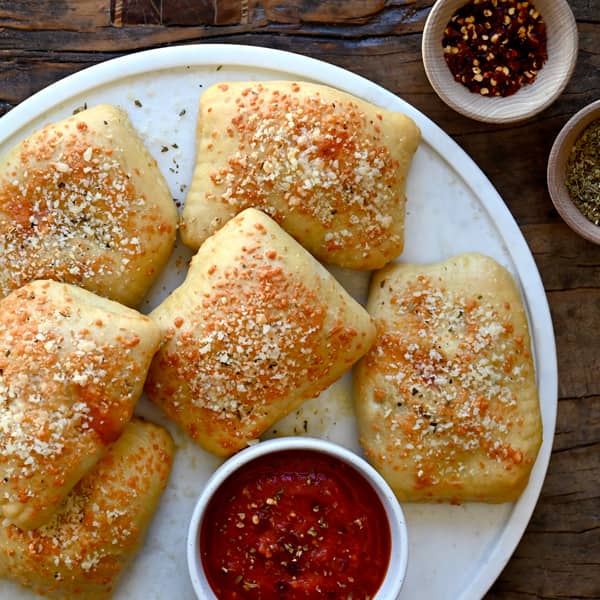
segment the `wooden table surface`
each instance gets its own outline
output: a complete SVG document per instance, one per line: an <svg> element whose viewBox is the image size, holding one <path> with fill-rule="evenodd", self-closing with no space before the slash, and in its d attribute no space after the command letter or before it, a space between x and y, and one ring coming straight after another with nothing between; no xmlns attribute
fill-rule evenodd
<svg viewBox="0 0 600 600"><path fill-rule="evenodd" d="M0 116L46 85L93 64L134 51L169 44L212 42L255 45L297 52L344 67L366 77L399 95L433 120L460 144L492 181L516 219L534 255L546 289L555 329L559 369L558 417L552 457L542 493L526 532L514 555L486 597L490 599L531 599L600 598L600 248L579 238L566 227L552 206L546 187L546 161L553 141L561 127L574 112L600 97L600 4L598 0L570 0L579 30L579 53L575 72L565 91L549 108L531 120L513 125L495 126L472 121L452 111L437 98L424 73L420 49L422 29L432 0L135 0L0 0Z"/></svg>

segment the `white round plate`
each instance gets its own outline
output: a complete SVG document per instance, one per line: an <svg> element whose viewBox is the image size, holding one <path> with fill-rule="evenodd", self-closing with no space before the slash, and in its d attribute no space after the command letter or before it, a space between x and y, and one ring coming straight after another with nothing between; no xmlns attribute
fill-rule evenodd
<svg viewBox="0 0 600 600"><path fill-rule="evenodd" d="M372 82L334 66L294 54L260 48L229 45L192 45L151 50L108 61L61 80L31 97L0 119L0 154L43 124L71 115L76 108L107 102L119 105L127 111L168 180L174 197L181 204L192 176L197 105L202 90L214 82L232 80L292 79L315 81L337 87L386 108L406 112L420 127L424 138L413 161L407 184L408 197L405 250L400 260L422 262L438 261L463 251L478 251L493 257L510 270L519 281L529 315L543 419L544 440L527 489L515 504L404 505L409 534L409 566L401 599L480 599L502 570L524 532L540 492L550 456L557 408L557 369L552 324L544 290L533 259L519 229L496 190L470 158L446 134L415 108ZM168 427L177 442L178 450L170 483L142 550L119 583L115 596L116 600L193 599L193 592L187 573L185 545L187 527L196 500L205 482L221 461L195 446L143 398L138 405L138 412ZM359 453L351 401L349 376L344 377L327 391L275 426L266 437L291 434L304 434L331 439ZM190 253L179 245L165 272L141 308L145 313L156 305L183 279ZM362 302L366 297L367 276L334 269L341 282ZM0 600L35 598L32 594L8 582L0 582Z"/></svg>

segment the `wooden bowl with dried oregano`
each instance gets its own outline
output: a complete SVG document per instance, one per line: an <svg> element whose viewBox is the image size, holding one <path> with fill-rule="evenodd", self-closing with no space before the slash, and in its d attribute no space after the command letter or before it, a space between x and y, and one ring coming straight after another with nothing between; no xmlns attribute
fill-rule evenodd
<svg viewBox="0 0 600 600"><path fill-rule="evenodd" d="M600 99L578 111L562 128L555 140L548 159L547 176L548 189L552 200L557 210L565 222L576 232L587 240L600 244Z"/></svg>
<svg viewBox="0 0 600 600"><path fill-rule="evenodd" d="M437 0L429 13L423 32L422 53L425 70L432 87L446 104L463 115L481 121L493 123L507 123L523 120L537 114L552 103L562 91L571 77L577 57L578 41L576 22L567 0Z"/></svg>

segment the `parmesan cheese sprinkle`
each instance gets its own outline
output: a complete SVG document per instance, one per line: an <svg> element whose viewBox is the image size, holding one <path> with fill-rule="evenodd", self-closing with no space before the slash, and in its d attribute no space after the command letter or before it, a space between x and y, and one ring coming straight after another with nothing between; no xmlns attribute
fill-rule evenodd
<svg viewBox="0 0 600 600"><path fill-rule="evenodd" d="M83 120L59 127L48 126L22 142L8 163L0 183L0 298L32 279L53 279L79 285L95 291L102 290L102 282L114 283L114 278L122 278L153 249L146 244L140 233L163 231L166 225L157 207L136 190L131 173L126 172L117 147L108 134L103 142L101 133L91 130Z"/></svg>
<svg viewBox="0 0 600 600"><path fill-rule="evenodd" d="M131 350L140 342L136 332L117 329L111 334L101 319L86 321L81 308L67 295L59 301L45 292L49 283L35 283L12 293L0 302L0 506L16 516L27 507L29 512L45 511L76 482L68 483L82 463L86 464L120 433L141 390L145 373Z"/></svg>
<svg viewBox="0 0 600 600"><path fill-rule="evenodd" d="M0 552L5 575L41 593L63 598L88 597L108 597L116 578L139 546L147 523L166 484L172 461L170 439L155 426L134 420L93 470L78 483L46 524L31 531L23 531L13 525L3 525L0 529Z"/></svg>
<svg viewBox="0 0 600 600"><path fill-rule="evenodd" d="M417 487L429 486L457 477L473 464L472 457L481 455L504 465L507 469L523 460L522 453L510 443L510 431L517 424L515 392L529 375L530 355L522 337L514 334L508 303L500 310L482 296L468 297L446 289L423 275L390 298L398 317L393 324L381 319L378 323L378 339L367 356L367 368L376 368L381 375L382 385L373 392L385 419L385 427L395 433L395 447L386 450L402 457L411 456L414 461ZM383 280L382 285L391 285Z"/></svg>
<svg viewBox="0 0 600 600"><path fill-rule="evenodd" d="M151 368L146 389L152 399L159 402L175 420L182 420L193 437L203 427L226 445L258 437L284 409L321 392L334 377L333 372L360 335L352 322L344 321L344 311L331 312L318 295L318 279L302 276L302 268L289 261L269 241L270 235L262 224L257 223L232 232L241 240L231 244L231 254L223 264L213 263L205 245L202 261L192 265L191 275L184 285L190 287L173 304L157 311L157 319L164 319L166 340ZM205 282L195 289L195 281ZM225 227L232 229L235 220ZM243 215L236 217L242 224Z"/></svg>
<svg viewBox="0 0 600 600"><path fill-rule="evenodd" d="M251 206L260 208L281 223L287 212L298 213L310 218L325 230L324 249L331 251L349 248L366 255L370 248L379 246L386 238L398 236L392 229L394 217L402 214L405 199L399 191L401 178L398 161L391 156L382 132L382 114L371 120L352 100L330 102L317 93L305 94L300 84L293 84L290 93L266 88L260 83L243 90L235 99L236 112L227 129L227 134L239 141L238 148L228 159L227 166L211 173L210 177L219 192L207 195L207 199L221 201L234 207L238 211ZM222 94L229 94L227 86L222 86Z"/></svg>

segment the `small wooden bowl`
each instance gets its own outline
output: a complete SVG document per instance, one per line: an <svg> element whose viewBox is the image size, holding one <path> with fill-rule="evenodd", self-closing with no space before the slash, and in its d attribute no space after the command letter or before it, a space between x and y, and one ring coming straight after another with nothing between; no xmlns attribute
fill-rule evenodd
<svg viewBox="0 0 600 600"><path fill-rule="evenodd" d="M565 185L567 164L571 148L583 130L593 121L600 118L600 99L578 111L563 127L554 141L548 160L547 173L547 185L552 200L558 212L570 228L586 239L600 245L600 226L595 225L582 214L571 199Z"/></svg>
<svg viewBox="0 0 600 600"><path fill-rule="evenodd" d="M570 79L576 62L578 47L578 36L575 18L566 0L532 0L535 7L541 14L546 26L548 59L538 73L534 83L524 86L513 95L505 97L490 97L471 92L463 85L455 80L445 60L442 44L444 30L454 13L469 0L437 0L430 12L425 25L422 40L422 55L426 74L432 86L440 98L449 106L458 112L472 119L492 123L506 123L519 121L529 118L545 109L558 97Z"/></svg>

